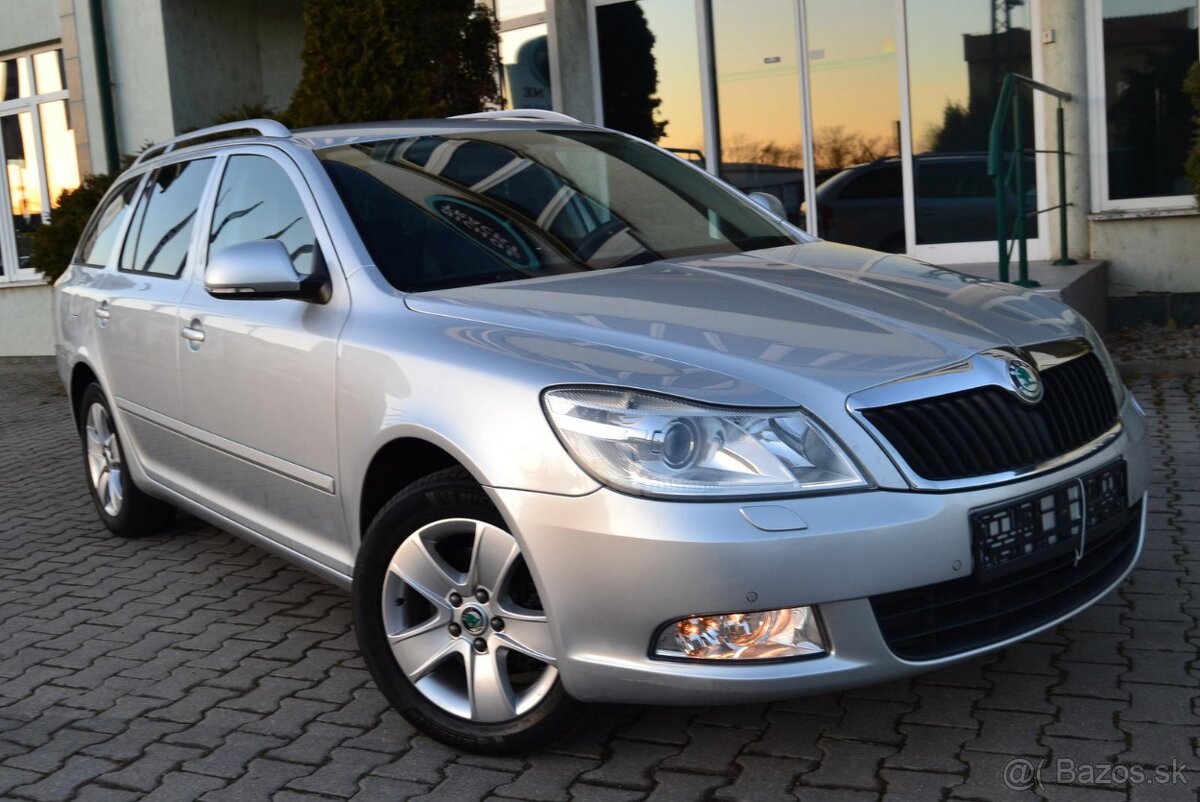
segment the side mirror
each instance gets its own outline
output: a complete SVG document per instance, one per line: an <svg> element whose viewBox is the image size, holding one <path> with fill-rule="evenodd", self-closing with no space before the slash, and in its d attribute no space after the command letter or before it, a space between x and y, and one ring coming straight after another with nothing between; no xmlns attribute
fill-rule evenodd
<svg viewBox="0 0 1200 802"><path fill-rule="evenodd" d="M779 219L786 220L786 211L781 200L774 195L763 192L752 192L748 194L749 199Z"/></svg>
<svg viewBox="0 0 1200 802"><path fill-rule="evenodd" d="M314 273L304 276L296 272L284 244L278 240L266 239L240 243L222 250L211 259L205 271L205 289L215 297L237 300L293 299L322 304L329 302L331 286L327 270L318 252L314 261Z"/></svg>

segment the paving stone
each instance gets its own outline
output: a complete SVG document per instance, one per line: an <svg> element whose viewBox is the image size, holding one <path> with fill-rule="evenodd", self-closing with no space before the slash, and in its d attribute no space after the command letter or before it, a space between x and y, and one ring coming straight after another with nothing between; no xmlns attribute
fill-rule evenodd
<svg viewBox="0 0 1200 802"><path fill-rule="evenodd" d="M329 761L311 774L297 778L289 783L287 787L323 795L341 797L351 797L356 793L359 783L368 773L393 759L390 755L358 749L339 747L331 750L328 755Z"/></svg>
<svg viewBox="0 0 1200 802"><path fill-rule="evenodd" d="M570 786L569 791L572 802L640 802L646 798L646 792L614 788L606 786L600 786L587 783L577 782Z"/></svg>
<svg viewBox="0 0 1200 802"><path fill-rule="evenodd" d="M688 728L689 740L681 752L664 760L661 765L664 769L680 770L695 773L730 774L733 770L733 759L745 744L745 732L736 729L695 724Z"/></svg>
<svg viewBox="0 0 1200 802"><path fill-rule="evenodd" d="M831 719L821 717L771 710L766 715L769 725L759 740L751 743L746 747L746 752L776 757L801 758L811 760L819 760L821 755L816 743L831 724Z"/></svg>
<svg viewBox="0 0 1200 802"><path fill-rule="evenodd" d="M617 733L624 738L652 741L660 743L683 745L689 740L687 729L692 720L704 712L704 708L680 707L675 708L647 707L634 723L620 729Z"/></svg>
<svg viewBox="0 0 1200 802"><path fill-rule="evenodd" d="M312 771L309 766L261 758L250 761L248 768L237 780L222 788L211 791L199 798L205 802L270 802L277 790L291 781Z"/></svg>
<svg viewBox="0 0 1200 802"><path fill-rule="evenodd" d="M650 776L652 770L656 768L666 759L680 752L680 748L675 746L631 741L623 739L614 739L610 744L612 752L610 757L599 767L583 774L581 779L588 782L601 783L626 788L637 788L650 790L654 784Z"/></svg>
<svg viewBox="0 0 1200 802"><path fill-rule="evenodd" d="M1200 693L1200 687L1181 687L1130 683L1122 686L1130 691L1130 701L1128 709L1121 712L1121 721L1146 721L1164 724L1189 725L1196 726L1200 721L1197 715L1196 703Z"/></svg>
<svg viewBox="0 0 1200 802"><path fill-rule="evenodd" d="M946 727L957 727L974 731L979 729L979 720L971 714L972 707L986 694L983 690L971 688L967 689L941 686L929 686L918 684L916 690L921 699L920 705L912 711L903 714L901 719L904 723L917 724L929 724Z"/></svg>
<svg viewBox="0 0 1200 802"><path fill-rule="evenodd" d="M1048 715L1019 713L994 710L980 710L976 714L982 723L979 736L966 742L965 747L968 750L1014 756L1040 757L1046 753L1046 749L1038 743L1038 737L1043 727L1051 723L1052 717Z"/></svg>
<svg viewBox="0 0 1200 802"><path fill-rule="evenodd" d="M1059 695L1118 700L1126 700L1130 697L1128 691L1121 687L1119 680L1122 676L1127 676L1125 667L1120 665L1100 664L1085 664L1060 661L1058 665L1063 674L1061 680L1052 687L1054 695Z"/></svg>
<svg viewBox="0 0 1200 802"><path fill-rule="evenodd" d="M956 757L966 741L972 738L972 732L964 729L926 725L900 725L904 743L898 752L887 757L883 766L921 772L933 772L947 774L958 774L965 770L965 764Z"/></svg>
<svg viewBox="0 0 1200 802"><path fill-rule="evenodd" d="M791 792L798 776L814 768L813 762L785 758L749 755L744 755L737 758L738 773L733 783L717 790L713 798L735 802L794 802L795 798Z"/></svg>
<svg viewBox="0 0 1200 802"><path fill-rule="evenodd" d="M357 729L315 721L310 724L301 737L292 741L280 748L267 753L266 757L287 762L318 765L328 760L330 752L344 741L358 733Z"/></svg>
<svg viewBox="0 0 1200 802"><path fill-rule="evenodd" d="M1056 709L1047 698L1049 694L1049 688L1059 683L1061 677L1036 674L1017 674L994 671L987 674L992 683L991 691L977 702L976 706L981 709L996 709L1020 712L1043 713L1054 713ZM1112 683L1114 689L1116 684L1115 679Z"/></svg>
<svg viewBox="0 0 1200 802"><path fill-rule="evenodd" d="M447 767L445 779L434 787L428 794L413 798L415 802L459 802L466 799L481 799L498 787L512 781L512 774L469 766L453 764Z"/></svg>
<svg viewBox="0 0 1200 802"><path fill-rule="evenodd" d="M832 787L873 791L883 791L883 783L878 773L882 761L896 753L896 749L888 746L822 739L818 744L824 756L817 769L803 775L800 781L803 786ZM800 796L806 796L808 792L802 792Z"/></svg>
<svg viewBox="0 0 1200 802"><path fill-rule="evenodd" d="M963 783L964 777L958 774L948 774L888 768L884 768L881 773L886 789L882 802L925 802L936 799L942 799L948 791Z"/></svg>
<svg viewBox="0 0 1200 802"><path fill-rule="evenodd" d="M660 771L655 774L656 786L645 802L688 802L692 800L709 798L717 789L729 782L727 778L688 774L670 771Z"/></svg>
<svg viewBox="0 0 1200 802"><path fill-rule="evenodd" d="M198 758L203 753L197 749L165 744L152 744L146 748L142 756L117 771L104 775L100 779L107 783L144 792L151 791L157 786L163 775L176 768L184 762Z"/></svg>
<svg viewBox="0 0 1200 802"><path fill-rule="evenodd" d="M528 767L509 784L500 786L493 790L496 795L502 797L510 797L537 802L566 802L570 798L566 788L582 773L597 766L596 761L557 755L534 755L529 756Z"/></svg>
<svg viewBox="0 0 1200 802"><path fill-rule="evenodd" d="M1093 699L1063 696L1053 696L1052 701L1059 706L1058 721L1045 727L1042 732L1048 736L1061 736L1097 740L1108 740L1123 741L1125 736L1117 726L1117 717L1127 706L1127 702L1102 699Z"/></svg>
<svg viewBox="0 0 1200 802"><path fill-rule="evenodd" d="M67 759L57 770L34 783L12 789L12 794L43 802L67 802L75 797L77 789L85 783L114 769L116 765L109 761L81 755L77 755Z"/></svg>
<svg viewBox="0 0 1200 802"><path fill-rule="evenodd" d="M234 779L245 773L250 761L268 750L280 747L285 743L282 739L242 732L234 732L225 741L221 747L198 759L190 760L182 764L182 768L189 772L204 774L230 779Z"/></svg>
<svg viewBox="0 0 1200 802"><path fill-rule="evenodd" d="M409 750L398 759L375 770L374 775L435 786L445 778L445 769L457 754L449 747L424 736L419 736L412 739Z"/></svg>
<svg viewBox="0 0 1200 802"><path fill-rule="evenodd" d="M352 797L350 802L379 802L379 800L410 800L429 791L429 787L421 784L395 779L373 776L368 776L361 782L359 792Z"/></svg>
<svg viewBox="0 0 1200 802"><path fill-rule="evenodd" d="M53 772L70 757L98 743L108 740L111 736L107 734L78 730L68 726L56 731L48 742L31 751L25 751L3 761L5 766L48 774Z"/></svg>

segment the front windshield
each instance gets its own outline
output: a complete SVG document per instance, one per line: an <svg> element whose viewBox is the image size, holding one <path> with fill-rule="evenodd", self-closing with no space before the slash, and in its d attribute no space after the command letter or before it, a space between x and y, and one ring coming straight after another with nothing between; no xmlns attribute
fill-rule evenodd
<svg viewBox="0 0 1200 802"><path fill-rule="evenodd" d="M376 265L391 284L402 291L420 291L640 264L656 260L736 253L794 243L798 240L741 196L719 186L689 166L637 140L602 131L576 130L502 130L403 137L327 148L317 152Z"/></svg>

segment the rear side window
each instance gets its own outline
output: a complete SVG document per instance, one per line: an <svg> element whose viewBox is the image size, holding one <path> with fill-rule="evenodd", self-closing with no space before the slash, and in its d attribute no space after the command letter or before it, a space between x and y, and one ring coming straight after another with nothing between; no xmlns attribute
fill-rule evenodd
<svg viewBox="0 0 1200 802"><path fill-rule="evenodd" d="M134 201L137 188L140 181L140 176L125 183L116 190L94 216L88 229L81 241L77 261L91 266L102 267L107 264L117 243L116 239Z"/></svg>
<svg viewBox="0 0 1200 802"><path fill-rule="evenodd" d="M218 193L209 240L209 258L232 245L262 239L277 239L285 245L297 274L307 275L312 273L315 248L315 237L300 197L291 179L280 165L268 157L253 155L236 155L228 160Z"/></svg>
<svg viewBox="0 0 1200 802"><path fill-rule="evenodd" d="M211 157L164 166L154 171L144 190L121 255L120 270L146 273L177 278L185 265L199 203L214 161Z"/></svg>

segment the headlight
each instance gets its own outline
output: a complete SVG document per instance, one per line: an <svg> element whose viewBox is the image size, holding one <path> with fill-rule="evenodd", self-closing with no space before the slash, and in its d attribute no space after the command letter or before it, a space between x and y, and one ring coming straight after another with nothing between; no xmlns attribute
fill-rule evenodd
<svg viewBox="0 0 1200 802"><path fill-rule="evenodd" d="M1127 392L1126 388L1107 350L1102 338L1085 318L1081 314L1079 318L1084 325L1086 338L1099 359L1109 380L1118 409L1123 406Z"/></svg>
<svg viewBox="0 0 1200 802"><path fill-rule="evenodd" d="M565 446L584 470L606 485L638 495L700 497L782 495L865 486L864 478L834 440L811 418L798 410L720 408L631 390L598 388L554 389L543 394L547 416Z"/></svg>

